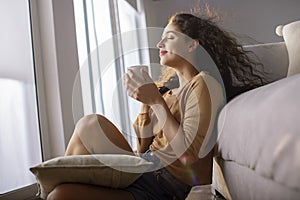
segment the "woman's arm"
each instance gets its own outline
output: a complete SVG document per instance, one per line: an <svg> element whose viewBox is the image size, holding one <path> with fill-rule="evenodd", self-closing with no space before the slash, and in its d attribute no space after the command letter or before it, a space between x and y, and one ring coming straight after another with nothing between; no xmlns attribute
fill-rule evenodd
<svg viewBox="0 0 300 200"><path fill-rule="evenodd" d="M136 120L133 125L135 132L137 136L137 147L138 153L143 153L147 150L148 150L152 142L154 137L153 135L153 131L152 122L150 118L150 108L148 105L144 104L142 106L141 112L138 116Z"/></svg>
<svg viewBox="0 0 300 200"><path fill-rule="evenodd" d="M149 76L147 76L147 79L143 80L134 76L136 75L129 70L124 76L124 85L126 89L129 96L143 103L141 108L141 112L138 116L133 126L137 136L137 140L138 152L142 153L149 149L149 147L152 143L154 136L152 123L155 121L155 116L149 116L153 114L149 105L153 100L157 98L162 98L158 90L158 89Z"/></svg>
<svg viewBox="0 0 300 200"><path fill-rule="evenodd" d="M198 154L197 150L199 151L205 135L207 126L205 121L200 129L200 120L205 120L209 118L210 114L203 113L203 117L200 117L200 110L204 108L210 101L209 93L206 87L202 87L205 85L203 78L195 84L192 89L194 91L193 95L188 95L185 107L182 114L184 117L180 123L174 117L164 99L159 92L156 86L149 77L145 76L147 83L143 84L134 80L133 74L129 73L125 77L125 86L129 95L133 98L150 106L151 108L152 114L158 120L159 126L162 130L166 138L172 147L172 148L179 159L185 151L189 151L185 156L187 161L191 163L198 159ZM148 150L150 141L152 142L152 137L151 139L140 141L142 151L146 146ZM196 143L194 143L194 138L200 132L202 132L202 139L198 137ZM203 88L206 90L204 97L200 97ZM203 98L202 103L204 105L199 105L200 98ZM210 112L210 105L206 107ZM148 117L150 121L150 115L143 115ZM138 136L145 138L143 134ZM193 148L189 147L193 144Z"/></svg>
<svg viewBox="0 0 300 200"><path fill-rule="evenodd" d="M143 153L148 150L153 140L154 136L148 136L140 130L135 127L135 131L137 135L140 135L137 138L137 145L138 151L139 153ZM141 114L147 115L145 116L146 117L146 123L148 118L149 122L148 126L151 127L152 128L148 128L148 132L150 132L151 131L153 135L153 130L152 126L150 124L151 123L150 118L150 106L147 106L149 105L143 103L141 107Z"/></svg>
<svg viewBox="0 0 300 200"><path fill-rule="evenodd" d="M175 119L165 101L151 106L151 108L159 120L160 126L165 136L177 157L185 164L191 164L199 159L198 155L201 147L206 136L211 119L211 101L209 92L205 82L201 77L192 83L189 88L183 91L179 98L180 103L181 115L181 120L179 123L177 118Z"/></svg>

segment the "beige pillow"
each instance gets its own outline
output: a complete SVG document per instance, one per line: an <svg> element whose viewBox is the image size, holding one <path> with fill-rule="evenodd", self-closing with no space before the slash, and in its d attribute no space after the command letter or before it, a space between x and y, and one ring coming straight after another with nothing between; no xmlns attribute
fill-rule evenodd
<svg viewBox="0 0 300 200"><path fill-rule="evenodd" d="M300 35L300 21L296 21L285 25L281 25L276 28L276 32L279 36L283 36L285 42L287 47L289 60L289 67L287 76L296 75L294 74L300 73L300 58L299 54L300 50L300 41L299 43Z"/></svg>
<svg viewBox="0 0 300 200"><path fill-rule="evenodd" d="M36 177L40 190L40 197L45 199L50 192L58 185L62 183L78 183L91 184L116 188L125 188L136 180L142 173L146 172L152 164L152 163L145 160L137 156L114 154L98 154L94 155L82 155L58 157L44 162L34 167L30 168L30 170Z"/></svg>

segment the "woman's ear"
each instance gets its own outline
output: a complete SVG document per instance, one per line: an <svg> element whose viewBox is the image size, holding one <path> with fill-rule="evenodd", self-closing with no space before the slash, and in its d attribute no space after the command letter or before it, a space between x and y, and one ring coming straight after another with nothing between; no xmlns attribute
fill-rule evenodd
<svg viewBox="0 0 300 200"><path fill-rule="evenodd" d="M190 52L190 53L194 51L198 48L199 44L199 40L195 39L193 39L190 44L189 47L188 51Z"/></svg>

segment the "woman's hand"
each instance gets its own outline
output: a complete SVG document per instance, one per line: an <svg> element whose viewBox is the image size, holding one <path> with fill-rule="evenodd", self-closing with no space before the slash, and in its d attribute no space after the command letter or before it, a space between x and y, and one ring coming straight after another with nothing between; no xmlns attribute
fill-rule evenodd
<svg viewBox="0 0 300 200"><path fill-rule="evenodd" d="M156 86L151 78L147 72L142 69L140 71L144 79L143 80L136 75L129 69L127 73L124 76L124 85L127 92L130 97L150 106L155 104L159 104L163 99Z"/></svg>
<svg viewBox="0 0 300 200"><path fill-rule="evenodd" d="M149 113L150 109L150 106L146 104L142 103L141 109L140 113Z"/></svg>

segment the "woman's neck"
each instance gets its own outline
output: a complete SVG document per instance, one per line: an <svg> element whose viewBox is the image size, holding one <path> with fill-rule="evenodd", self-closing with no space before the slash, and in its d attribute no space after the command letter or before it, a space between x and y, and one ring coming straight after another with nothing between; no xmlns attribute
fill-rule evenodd
<svg viewBox="0 0 300 200"><path fill-rule="evenodd" d="M187 83L195 76L199 73L194 67L190 65L191 66L184 66L179 69L176 70L177 75L179 79L179 88L181 88L187 84L185 83Z"/></svg>

